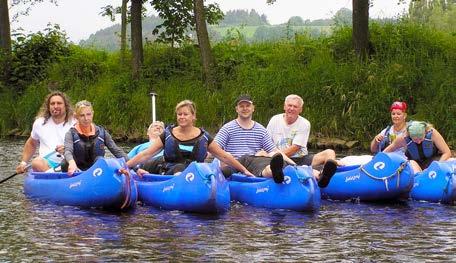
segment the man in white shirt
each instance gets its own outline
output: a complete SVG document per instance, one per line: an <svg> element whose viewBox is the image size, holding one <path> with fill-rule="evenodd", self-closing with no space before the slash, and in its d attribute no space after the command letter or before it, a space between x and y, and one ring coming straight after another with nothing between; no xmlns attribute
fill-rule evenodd
<svg viewBox="0 0 456 263"><path fill-rule="evenodd" d="M334 151L335 150L327 149L314 155L308 153L307 144L310 133L310 122L299 114L303 111L303 101L301 97L292 93L285 98L284 107L284 113L278 114L272 117L267 126L268 132L272 138L277 148L293 160L298 165L307 165L315 168L324 165L324 169L330 170L322 173L331 174L328 179L333 175L338 164L335 160L336 155ZM325 179L323 183L320 181L322 186L326 184ZM319 173L314 175L319 179Z"/></svg>
<svg viewBox="0 0 456 263"><path fill-rule="evenodd" d="M35 153L39 146L39 155L31 161L31 166L34 171L45 171L57 167L63 159L64 146L64 140L66 132L74 125L74 117L70 102L67 96L63 92L55 91L47 96L41 108L33 125L31 135L25 143L20 164L16 168L16 172L21 173L25 172L27 168L27 162L32 158Z"/></svg>

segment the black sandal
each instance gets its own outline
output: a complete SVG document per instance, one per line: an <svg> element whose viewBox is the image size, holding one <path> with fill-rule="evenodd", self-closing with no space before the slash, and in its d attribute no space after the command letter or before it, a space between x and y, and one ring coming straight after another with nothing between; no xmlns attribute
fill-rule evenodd
<svg viewBox="0 0 456 263"><path fill-rule="evenodd" d="M274 154L270 162L270 168L272 172L272 176L274 180L274 182L279 184L283 182L284 180L283 168L284 164L283 157L281 153L277 153L275 154Z"/></svg>
<svg viewBox="0 0 456 263"><path fill-rule="evenodd" d="M318 182L318 186L321 188L322 188L326 187L329 183L332 177L335 173L337 168L337 162L331 159L328 159L325 163L323 167L323 169L320 174L320 178Z"/></svg>

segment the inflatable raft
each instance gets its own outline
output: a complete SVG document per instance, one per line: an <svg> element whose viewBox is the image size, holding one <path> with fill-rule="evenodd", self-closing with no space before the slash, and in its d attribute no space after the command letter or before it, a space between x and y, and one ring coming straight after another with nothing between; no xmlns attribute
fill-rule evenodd
<svg viewBox="0 0 456 263"><path fill-rule="evenodd" d="M322 194L322 198L334 200L348 200L353 199L363 201L375 201L397 199L404 196L408 196L408 194L413 185L413 171L408 161L402 154L396 153L386 153L380 152L374 156L372 160L365 164L360 166L356 166L340 167L332 178L328 186L321 189Z"/></svg>
<svg viewBox="0 0 456 263"><path fill-rule="evenodd" d="M229 183L231 199L253 206L274 209L286 209L298 211L309 211L318 210L320 206L321 195L317 183L312 175L312 168L303 166L299 167L293 166L286 166L284 170L285 181L280 184L275 183L272 179L259 177L250 177L240 174L233 174L230 178Z"/></svg>
<svg viewBox="0 0 456 263"><path fill-rule="evenodd" d="M455 204L456 196L456 161L450 161L444 162L434 161L428 168L423 171L416 174L413 187L410 193L410 197L414 200L440 203L447 204Z"/></svg>
<svg viewBox="0 0 456 263"><path fill-rule="evenodd" d="M221 213L229 210L230 204L230 196L228 184L218 167L213 164L192 162L181 174L176 176L170 175L166 175L146 174L141 178L137 176L134 177L137 182L139 195L138 199L146 205L154 206L161 209L172 210L180 210L189 212L206 213Z"/></svg>
<svg viewBox="0 0 456 263"><path fill-rule="evenodd" d="M125 163L123 159L106 159L100 158L92 167L85 171L76 173L70 177L67 173L59 172L48 173L44 172L29 172L24 182L24 192L27 197L45 201L61 205L65 205L85 207L93 207L109 209L127 209L135 206L137 199L137 189L133 180L128 176L118 173L119 168L123 167Z"/></svg>

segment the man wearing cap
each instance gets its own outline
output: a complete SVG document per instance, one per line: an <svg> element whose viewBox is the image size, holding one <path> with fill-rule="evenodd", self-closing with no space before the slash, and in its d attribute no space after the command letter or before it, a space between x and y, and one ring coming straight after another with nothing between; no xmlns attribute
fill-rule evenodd
<svg viewBox="0 0 456 263"><path fill-rule="evenodd" d="M406 154L409 159L415 173L427 168L434 160L443 161L450 160L451 152L447 144L439 132L429 124L419 121L412 121L407 126L407 131L405 135L399 137L390 145L383 152L391 152L396 150L401 147L406 147Z"/></svg>
<svg viewBox="0 0 456 263"><path fill-rule="evenodd" d="M242 95L237 98L235 107L238 117L224 125L219 131L215 138L215 140L223 149L231 154L236 158L250 171L256 175L267 177L273 177L275 182L279 183L283 182L283 170L284 160L289 164L295 164L292 160L282 153L276 147L270 136L264 126L252 120L253 113L255 109L254 103L250 96L246 95ZM322 187L326 186L327 182L323 182Z"/></svg>
<svg viewBox="0 0 456 263"><path fill-rule="evenodd" d="M314 155L308 153L307 144L310 133L310 122L300 115L303 109L303 99L299 96L295 94L291 94L286 97L284 103L284 113L278 114L271 118L267 126L267 130L276 146L285 154L293 160L296 164L316 167L325 165L326 169L334 171L337 167L337 163L335 160L336 155L333 149L327 149ZM318 180L320 177L320 172L314 170L314 175Z"/></svg>
<svg viewBox="0 0 456 263"><path fill-rule="evenodd" d="M406 102L396 101L390 106L390 110L392 125L388 126L375 136L370 145L370 149L372 153L376 153L382 151L394 141L397 137L402 136L406 133L406 128L407 124L406 120L407 116L407 106ZM405 153L405 147L402 147L395 150L399 152Z"/></svg>

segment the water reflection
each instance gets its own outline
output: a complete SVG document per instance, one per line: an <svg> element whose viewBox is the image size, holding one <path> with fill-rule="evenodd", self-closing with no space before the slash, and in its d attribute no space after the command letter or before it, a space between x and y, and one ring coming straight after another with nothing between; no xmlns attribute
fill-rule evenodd
<svg viewBox="0 0 456 263"><path fill-rule="evenodd" d="M0 185L0 262L69 261L107 262L190 261L247 262L251 261L284 262L296 261L303 262L325 261L334 262L390 262L453 261L455 252L456 207L416 202L400 202L379 204L323 201L320 211L312 213L302 213L290 211L261 209L233 203L230 211L222 215L202 215L172 211L162 211L150 207L138 206L136 210L120 213L66 207L26 200L22 192L23 176L18 176ZM23 143L0 141L2 177L13 174Z"/></svg>

